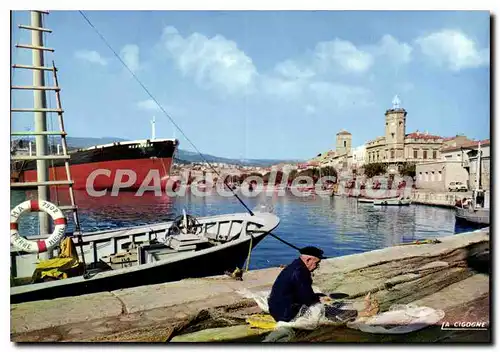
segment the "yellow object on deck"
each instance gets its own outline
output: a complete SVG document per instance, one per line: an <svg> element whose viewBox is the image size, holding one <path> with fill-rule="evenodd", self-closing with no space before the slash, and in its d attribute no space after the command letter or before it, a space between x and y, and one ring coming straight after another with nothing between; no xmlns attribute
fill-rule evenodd
<svg viewBox="0 0 500 352"><path fill-rule="evenodd" d="M41 261L36 267L33 276L33 280L36 282L45 279L56 279L54 280L65 279L68 277L68 271L75 269L80 265L74 244L71 238L67 237L61 242L60 247L61 249L59 257Z"/></svg>
<svg viewBox="0 0 500 352"><path fill-rule="evenodd" d="M41 279L47 278L60 279L65 279L67 278L67 274L63 272L58 269L49 269L51 270L46 270L41 272L40 280Z"/></svg>
<svg viewBox="0 0 500 352"><path fill-rule="evenodd" d="M61 242L60 247L60 253L59 257L62 258L73 258L77 260L78 260L78 257L74 243L70 237L67 237Z"/></svg>
<svg viewBox="0 0 500 352"><path fill-rule="evenodd" d="M54 259L45 260L37 264L34 275L36 279L40 279L40 280L48 278L59 279L64 279L68 277L66 271L76 268L80 265L77 259L71 258L52 258Z"/></svg>
<svg viewBox="0 0 500 352"><path fill-rule="evenodd" d="M276 326L276 322L272 316L268 314L254 314L247 318L246 321L251 327L262 329L274 329Z"/></svg>

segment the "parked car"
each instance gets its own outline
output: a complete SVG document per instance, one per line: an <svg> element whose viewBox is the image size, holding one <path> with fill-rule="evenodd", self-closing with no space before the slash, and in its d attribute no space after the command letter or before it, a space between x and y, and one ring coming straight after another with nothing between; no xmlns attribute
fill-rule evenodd
<svg viewBox="0 0 500 352"><path fill-rule="evenodd" d="M464 191L464 192L468 191L468 189L466 185L464 183L460 182L451 182L449 185L448 190L451 192L459 192Z"/></svg>

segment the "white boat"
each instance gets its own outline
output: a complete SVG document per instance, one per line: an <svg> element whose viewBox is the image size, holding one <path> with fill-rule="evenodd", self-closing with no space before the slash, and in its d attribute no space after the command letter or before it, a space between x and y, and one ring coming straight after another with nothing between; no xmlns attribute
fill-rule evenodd
<svg viewBox="0 0 500 352"><path fill-rule="evenodd" d="M60 280L11 287L11 303L15 303L91 293L179 280L191 277L201 277L222 274L242 267L251 250L270 232L279 225L279 218L273 214L255 212L253 216L247 213L233 214L199 218L186 215L170 222L124 228L116 230L87 233L81 236L83 244L78 242L78 235L72 238L76 248L83 248L83 256L78 257L81 263L84 257L86 274ZM36 268L38 253L27 253L11 246L11 272L14 278L20 279L32 276ZM37 236L29 239L35 241L45 240L47 236ZM59 254L56 249L55 256Z"/></svg>
<svg viewBox="0 0 500 352"><path fill-rule="evenodd" d="M477 164L476 169L477 171L476 184L471 197L459 202L460 204L455 206L455 217L457 222L474 225L487 226L490 224L490 192L480 189L481 183L481 158L482 152L480 143L478 143L478 147Z"/></svg>
<svg viewBox="0 0 500 352"><path fill-rule="evenodd" d="M455 212L456 221L461 222L488 226L490 223L490 209L482 207L475 205L474 207L472 204L468 206L467 205L462 207L455 206Z"/></svg>
<svg viewBox="0 0 500 352"><path fill-rule="evenodd" d="M67 173L67 180L54 182L44 179L43 167L37 163L37 172L42 179L37 182L11 182L11 188L38 187L38 199L28 200L12 207L10 228L11 234L10 256L11 268L11 284L10 293L11 303L58 298L180 280L186 278L216 275L242 268L246 260L248 265L252 249L268 234L278 226L280 220L265 207L252 212L229 214L197 218L185 213L172 221L133 227L87 233L81 231L75 202L66 141L58 87L56 87L57 110L37 106L33 109L12 108L12 112L58 113L60 131L47 131L46 126L38 127L35 133L41 146L48 134L62 136L63 155L47 155L38 151L36 156L18 156L17 160L37 160L64 159ZM24 213L37 211L44 220L49 214L54 221L55 229L49 236L50 218L44 224L40 221L38 230L24 232L18 228L18 220ZM32 25L20 27L39 33L37 41L20 47L42 52L43 44L41 33L49 30L43 28L42 11L31 11ZM44 191L54 185L66 185L72 205L66 206L51 203ZM57 86L56 67L40 66L42 54L34 55L32 65L14 65L15 68L52 71ZM15 89L33 89L36 98L47 90L34 76L33 86L20 86ZM72 233L66 232L66 213L69 209L73 213L76 230ZM24 132L12 132L12 135L29 135Z"/></svg>
<svg viewBox="0 0 500 352"><path fill-rule="evenodd" d="M396 197L378 198L370 198L358 197L357 200L358 203L363 203L374 204L374 202L382 202L389 201L393 202L393 201L401 199L401 197Z"/></svg>
<svg viewBox="0 0 500 352"><path fill-rule="evenodd" d="M365 198L358 198L357 201L359 203L366 203L373 204L373 202L377 199Z"/></svg>
<svg viewBox="0 0 500 352"><path fill-rule="evenodd" d="M376 206L409 206L411 203L411 199L407 198L392 198L390 199L378 199L373 201L373 205Z"/></svg>

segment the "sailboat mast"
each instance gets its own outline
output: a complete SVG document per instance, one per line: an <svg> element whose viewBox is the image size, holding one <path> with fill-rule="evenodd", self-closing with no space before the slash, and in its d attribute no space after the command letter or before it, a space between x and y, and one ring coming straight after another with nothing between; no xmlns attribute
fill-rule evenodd
<svg viewBox="0 0 500 352"><path fill-rule="evenodd" d="M38 111L34 113L34 129L35 133L45 132L47 129L46 112L42 111ZM36 143L36 155L41 156L48 155L48 140L46 135L36 135L35 139ZM43 182L48 181L48 177L49 173L47 160L37 160L37 182ZM51 230L51 224L47 213L43 212L39 212L39 228L40 234L50 234ZM46 109L46 98L44 90L34 90L34 109ZM39 49L32 49L32 58L33 66L41 67L45 66L44 63L43 50ZM33 47L38 48L44 47L43 38L43 32L38 30L33 30L31 38ZM33 86L45 87L44 70L33 70ZM43 28L42 13L38 11L31 11L31 27ZM38 199L50 201L50 196L48 186L38 186Z"/></svg>

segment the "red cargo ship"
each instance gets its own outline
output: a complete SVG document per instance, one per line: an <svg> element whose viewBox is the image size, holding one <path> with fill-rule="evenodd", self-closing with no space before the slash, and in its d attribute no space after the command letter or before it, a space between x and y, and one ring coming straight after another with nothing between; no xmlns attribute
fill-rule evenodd
<svg viewBox="0 0 500 352"><path fill-rule="evenodd" d="M169 176L174 154L179 143L177 139L147 139L112 143L104 145L99 145L84 149L80 149L70 153L70 170L74 185L74 189L87 190L107 190L111 191L114 184L119 184L119 190L137 190L142 186L154 186L159 184L164 191ZM37 182L36 161L18 161L13 166L12 170L18 182ZM63 159L49 162L49 181L68 180Z"/></svg>

